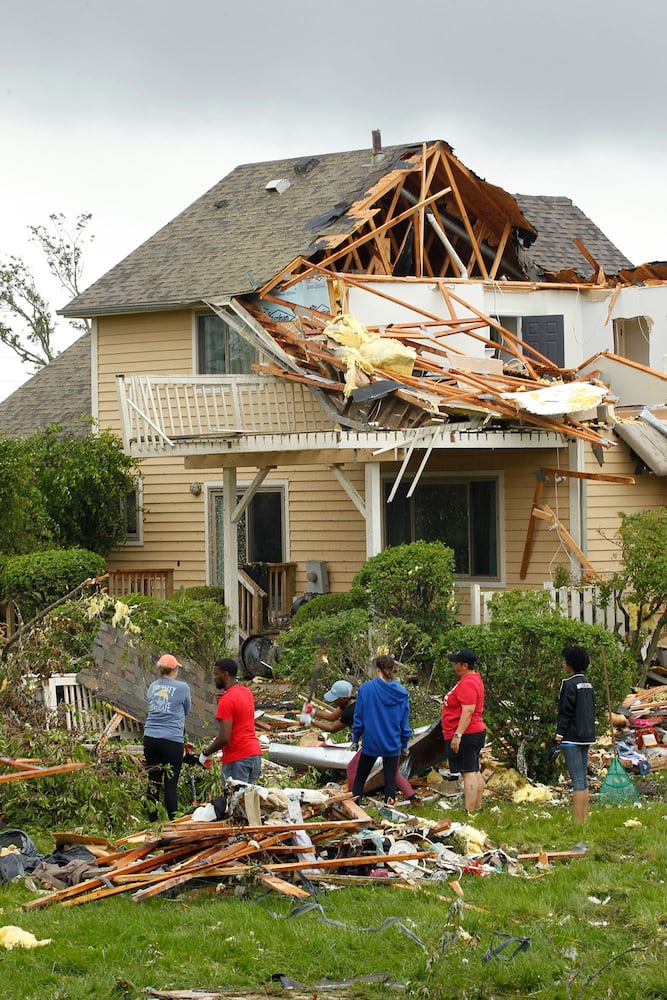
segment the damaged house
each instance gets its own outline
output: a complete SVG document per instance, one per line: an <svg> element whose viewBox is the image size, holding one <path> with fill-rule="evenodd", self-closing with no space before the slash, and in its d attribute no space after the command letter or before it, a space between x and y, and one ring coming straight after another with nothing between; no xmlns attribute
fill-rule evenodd
<svg viewBox="0 0 667 1000"><path fill-rule="evenodd" d="M132 533L110 560L115 570L133 575L158 566L175 588L205 583L221 585L241 637L286 620L293 597L324 590L346 591L362 562L385 547L416 539L441 540L455 551L461 618L478 618L479 590L543 586L560 563L574 576L594 579L615 569L617 513L663 505L667 494L666 404L667 264L633 265L568 198L513 195L473 174L443 141L382 148L376 132L371 149L241 165L61 310L64 316L91 319L92 410L100 425L121 433L127 450L143 462Z"/></svg>

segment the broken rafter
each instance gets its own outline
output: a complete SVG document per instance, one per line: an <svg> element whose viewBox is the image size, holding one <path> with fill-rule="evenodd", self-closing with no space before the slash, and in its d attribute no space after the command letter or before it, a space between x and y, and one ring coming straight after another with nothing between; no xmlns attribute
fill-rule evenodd
<svg viewBox="0 0 667 1000"><path fill-rule="evenodd" d="M462 221L468 236L473 254L483 278L488 278L488 274L482 254L478 244L464 203L456 183L451 163L448 154L443 149L442 156L442 161L457 204Z"/></svg>
<svg viewBox="0 0 667 1000"><path fill-rule="evenodd" d="M378 226L373 230L351 241L319 262L318 268L330 272L331 265L345 255L373 239L377 234L381 233L403 221L413 218L418 210L445 196L451 188L445 188L421 202ZM303 274L294 275L283 283L283 288L286 289L302 280ZM272 282L271 287L275 287Z"/></svg>

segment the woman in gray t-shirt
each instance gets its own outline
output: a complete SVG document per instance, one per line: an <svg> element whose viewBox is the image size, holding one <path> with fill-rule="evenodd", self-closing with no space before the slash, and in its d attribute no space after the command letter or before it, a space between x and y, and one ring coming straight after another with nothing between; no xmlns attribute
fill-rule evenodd
<svg viewBox="0 0 667 1000"><path fill-rule="evenodd" d="M160 671L160 678L153 681L147 691L148 710L144 730L144 755L148 773L148 814L150 822L155 822L158 817L157 807L163 783L165 806L169 819L173 819L177 810L177 785L183 760L185 721L191 706L190 690L188 684L177 679L178 671L181 665L172 654L163 654L156 665Z"/></svg>

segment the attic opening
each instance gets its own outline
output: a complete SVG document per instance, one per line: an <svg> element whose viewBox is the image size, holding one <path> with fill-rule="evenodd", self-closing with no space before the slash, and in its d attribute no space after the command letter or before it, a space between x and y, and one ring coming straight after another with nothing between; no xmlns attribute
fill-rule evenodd
<svg viewBox="0 0 667 1000"><path fill-rule="evenodd" d="M650 367L650 334L654 321L648 316L641 315L633 317L613 319L614 353L637 363Z"/></svg>

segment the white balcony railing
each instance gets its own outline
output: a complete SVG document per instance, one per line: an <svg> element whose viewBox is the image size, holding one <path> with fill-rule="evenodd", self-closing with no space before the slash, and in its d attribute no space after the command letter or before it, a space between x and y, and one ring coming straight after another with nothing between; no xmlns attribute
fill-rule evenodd
<svg viewBox="0 0 667 1000"><path fill-rule="evenodd" d="M185 376L123 375L116 378L123 440L127 449L135 454L154 454L172 451L186 443L210 444L212 440L232 439L245 436L330 432L335 428L332 419L322 408L312 390L300 383L263 376Z"/></svg>

